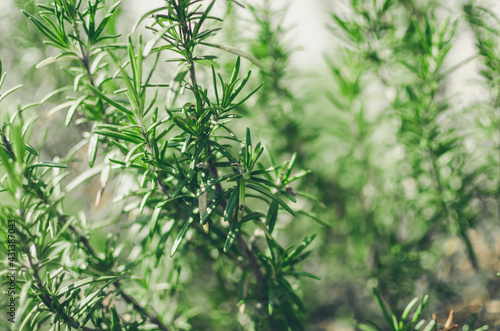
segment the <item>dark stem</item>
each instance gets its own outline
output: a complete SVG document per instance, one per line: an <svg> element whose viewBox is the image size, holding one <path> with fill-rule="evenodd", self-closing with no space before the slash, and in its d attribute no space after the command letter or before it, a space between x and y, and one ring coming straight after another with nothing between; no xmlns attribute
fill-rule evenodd
<svg viewBox="0 0 500 331"><path fill-rule="evenodd" d="M33 272L33 276L38 288L40 292L39 297L43 298L42 302L47 303L51 303L56 302L56 307L47 307L54 313L60 316L67 323L72 327L76 328L80 327L80 323L69 316L65 313L63 309L58 309L61 307L57 307L59 301L53 299L48 293L49 293L42 281L39 274L39 270L38 266L34 264L30 253L27 254L29 265Z"/></svg>
<svg viewBox="0 0 500 331"><path fill-rule="evenodd" d="M236 238L238 247L247 260L249 266L257 280L257 291L259 291L264 281L264 276L259 264L256 254L253 251L245 242L241 236ZM190 79L193 93L196 99L198 91L198 87L196 75L195 65L192 52L186 55L186 60L190 65ZM182 24L181 30L183 41L183 45L186 51L188 51L187 46L189 43L189 37L188 30L190 27L187 22L181 22ZM209 170L213 178L215 179L219 178L217 168L213 166L212 161L209 161ZM220 183L216 184L216 194L223 194L223 190L221 184ZM203 101L200 101L200 114L203 114ZM220 203L224 208L227 203L225 199ZM207 152L207 156L211 154L210 147Z"/></svg>
<svg viewBox="0 0 500 331"><path fill-rule="evenodd" d="M147 310L139 305L135 300L122 291L119 285L121 284L117 280L114 284L117 288L120 294L124 300L128 303L133 303L134 309L138 311L156 325L162 330L168 330L166 326L162 324L160 320L155 316L147 312ZM81 234L76 228L71 225L68 228L77 238L83 245L87 251L89 255L91 255L94 261L99 261L97 254L85 235ZM52 205L49 200L40 188L36 188L35 192L38 198L48 205ZM30 256L28 255L29 262L31 267L33 268L35 281L43 288L44 288L38 273L38 269L33 267L33 264ZM56 217L63 225L67 223L68 219L63 215L62 215L57 212ZM49 300L46 302L53 302L48 298L43 298ZM93 329L87 328L87 330L95 330Z"/></svg>
<svg viewBox="0 0 500 331"><path fill-rule="evenodd" d="M90 83L93 87L97 89L94 81L93 76L90 70L90 58L89 53L84 44L78 40L77 43L81 54L79 59L84 68L87 77ZM104 115L106 110L102 101L98 96L98 100L100 110L102 115ZM73 29L79 40L80 32L77 23L73 24ZM109 124L107 119L108 118L104 117L104 121ZM97 98L97 95L93 94L96 96Z"/></svg>
<svg viewBox="0 0 500 331"><path fill-rule="evenodd" d="M168 327L163 324L158 318L159 317L151 315L148 311L135 301L135 299L128 295L120 288L121 285L118 281L113 284L117 287L120 295L127 304L131 304L133 306L134 310L138 311L141 315L145 316L153 323L158 326L160 330L164 331L168 331Z"/></svg>

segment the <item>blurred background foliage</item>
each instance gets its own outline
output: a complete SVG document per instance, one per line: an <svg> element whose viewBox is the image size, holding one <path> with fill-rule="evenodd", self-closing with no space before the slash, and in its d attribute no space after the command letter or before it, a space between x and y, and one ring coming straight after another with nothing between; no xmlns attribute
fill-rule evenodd
<svg viewBox="0 0 500 331"><path fill-rule="evenodd" d="M314 249L304 267L306 271L321 277L322 281L300 280L297 289L307 307L306 330L351 330L367 318L380 322L382 318L371 292L373 286L399 315L413 297L429 294L426 315L436 314L442 325L453 308L456 322L462 325L472 316L477 316L476 324L500 328L500 283L495 274L500 271L500 67L500 22L488 0L442 1L393 0L311 1L310 5L329 11L328 38L320 40L325 50L323 62L302 66L292 57L309 46L298 44L294 38L300 17L287 18L287 2L261 0L244 3L245 7L219 0L215 8L225 17L220 38L222 43L248 51L262 63L265 68L251 78L251 86L265 85L239 110L280 162L297 153L297 165L312 172L299 183L304 195L317 199L303 206L303 211L313 209L317 224L304 216L277 224L276 235L283 247L302 240L304 233L317 233ZM6 121L8 108L22 107L41 100L52 91L73 81L64 72L46 67L35 69L37 62L54 55L19 9L34 12L34 2L15 0L2 2L0 54L4 70L9 72L8 87L23 83L23 91L7 98L2 107L2 120ZM234 329L236 312L223 297L235 288L224 283L227 272L216 263L216 278L205 284L208 264L199 263L208 252L198 250L187 257L183 267L181 299L176 302L184 313L185 327L200 330ZM86 129L78 125L70 129L64 126L64 114L49 111L64 101L64 93L53 96L33 111L39 119L32 139L36 145L43 140L41 151L48 159L65 155L79 140ZM95 179L71 196L71 210L88 210L86 218L101 222L116 216L112 190L107 189L99 204L94 204L99 181ZM109 26L109 34L119 33L123 21L137 19L137 4L124 0L117 17ZM221 70L232 71L233 58L220 53ZM75 173L84 169L84 161L70 165ZM206 284L208 296L193 291ZM151 283L161 283L161 275L153 274ZM176 268L176 258L163 263L173 265L165 269Z"/></svg>

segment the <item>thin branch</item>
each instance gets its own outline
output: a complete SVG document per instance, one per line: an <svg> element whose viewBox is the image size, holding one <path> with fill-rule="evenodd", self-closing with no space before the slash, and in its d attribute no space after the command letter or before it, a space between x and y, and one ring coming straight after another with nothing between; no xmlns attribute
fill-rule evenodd
<svg viewBox="0 0 500 331"><path fill-rule="evenodd" d="M144 316L161 329L159 330L169 330L166 326L162 324L158 317L151 314L144 308L140 306L137 302L123 291L120 287L119 281L115 281L114 284L118 290L119 293L122 297L127 303L132 303L135 310L139 311ZM74 227L71 224L68 228L77 238L77 240L81 242L87 251L87 253L95 259L99 260L97 254L92 246L86 237L82 234ZM51 205L50 200L45 195L43 191L39 187L35 191L37 196L44 204ZM34 268L30 257L28 254L30 265L33 269L35 281L43 288L43 284L39 276L38 269ZM56 217L64 226L69 220L63 215L56 211ZM52 302L51 298L46 298L48 302ZM88 328L86 330L94 330Z"/></svg>
<svg viewBox="0 0 500 331"><path fill-rule="evenodd" d="M238 247L247 260L250 268L257 280L258 288L259 290L264 281L264 275L258 262L256 254L250 249L241 236L239 236L236 238ZM192 59L192 54L189 55L191 56L187 59L190 64L190 76L192 91L196 99L197 89L197 81L194 61ZM209 169L212 176L215 180L219 178L217 168L213 166L212 161L209 161ZM186 22L186 25L182 27L181 31L182 31L184 41L184 45L187 45L187 29L189 29L189 26ZM216 186L216 190L217 194L223 194L223 190L221 184L217 182ZM200 110L201 115L204 111L203 106L203 102L201 101L200 107L201 111ZM222 206L225 207L227 203L225 199L221 203ZM207 153L209 154L211 153L210 146Z"/></svg>
<svg viewBox="0 0 500 331"><path fill-rule="evenodd" d="M30 253L27 254L29 265L33 272L33 276L40 293L39 296L43 298L43 302L51 303L55 302L56 305L58 305L58 301L53 299L53 297L46 293L49 293L42 281L39 274L39 270L38 265L34 264ZM66 314L63 309L53 309L58 307L47 307L55 314L61 316L62 319L72 327L76 328L80 327L80 323L76 320Z"/></svg>
<svg viewBox="0 0 500 331"><path fill-rule="evenodd" d="M134 310L138 311L141 315L145 316L153 323L158 326L160 330L164 331L168 331L168 327L163 324L158 318L157 316L152 315L143 307L138 303L136 302L134 298L128 295L120 288L121 284L118 281L113 284L118 288L120 296L122 297L127 304L131 304L133 306Z"/></svg>

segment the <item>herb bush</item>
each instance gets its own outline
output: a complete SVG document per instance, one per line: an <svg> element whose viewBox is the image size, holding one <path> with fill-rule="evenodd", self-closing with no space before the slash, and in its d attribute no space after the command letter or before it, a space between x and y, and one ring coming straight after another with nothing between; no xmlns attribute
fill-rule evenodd
<svg viewBox="0 0 500 331"><path fill-rule="evenodd" d="M297 267L308 255L307 248L314 238L312 233L295 245L283 247L272 237L275 226L282 213L296 214L289 204L297 202L297 193L291 185L308 173L294 170L296 156L283 163L276 163L271 155L264 162L265 148L245 129L241 140L230 122L241 117L237 109L261 87L246 92L245 87L252 72L240 76L241 57L261 67L260 62L250 54L232 47L211 42L220 19L210 14L216 1L166 1L163 7L148 12L136 23L128 37L114 35L113 18L121 4L101 1L59 1L37 5L33 11L22 11L49 45L60 52L37 64L39 69L64 63L64 70L73 80L69 86L60 87L38 104L43 105L53 96L64 93L66 101L48 111L52 115L65 109L65 125L77 125L84 138L63 156L46 161L29 141L34 120L27 118L28 109L39 105L25 106L16 111L2 129L2 166L6 173L2 183L5 202L2 206L3 222L16 221L19 241L16 258L19 271L20 300L16 320L19 330L38 328L100 330L172 329L225 327L231 329L252 325L262 329L301 328L300 316L306 309L291 284L299 277L319 278ZM90 220L85 212L71 210L69 194L94 177L98 177L96 206L104 199L106 191L113 191L113 210L101 220ZM231 76L226 77L218 73L212 48L235 54ZM67 182L68 166L79 160L81 149L87 149L88 168ZM165 61L179 63L176 71L164 72L157 68ZM150 33L147 40L136 30L144 21ZM206 312L189 309L208 299Z"/></svg>
<svg viewBox="0 0 500 331"><path fill-rule="evenodd" d="M274 12L270 3L264 1L264 6L253 9L259 36L252 53L268 65L264 74L274 71L267 85L274 87L256 93L275 102L282 110L266 114L273 130L297 143L304 167L313 171L302 189L318 197L323 204L313 206L317 214L333 228L319 230L321 243L306 264L308 270L322 277L323 282L301 283L310 312L308 320L320 324L330 317L362 320L375 314L375 306L366 307L370 288L374 285L400 317L412 297L432 293L427 309L447 317L451 307L466 306L476 298L483 304L498 297L498 251L495 247L498 235L495 225L498 219L498 143L495 103L450 90L458 72L465 66L485 77L460 85L461 90L479 86L496 96L493 82L495 62L493 52L498 22L495 15L481 2L475 1L468 4L409 1L332 1L331 27L333 39L323 41L327 45L334 45L335 50L324 57L332 77L314 77L313 88L305 98L295 98L298 93L287 93L300 84L290 79L296 69L287 64L293 49L286 43L294 37L281 23L282 12ZM471 57L457 55L454 45L474 30L480 55L471 50ZM465 308L457 315L460 325L465 325L471 315ZM478 285L488 294L472 296L463 292ZM497 319L483 309L478 316L489 323ZM488 36L488 58L482 39ZM303 230L298 222L290 225L298 232ZM286 126L289 113L294 124ZM276 153L288 153L279 145ZM481 68L483 61L489 70ZM475 18L469 13L475 9Z"/></svg>
<svg viewBox="0 0 500 331"><path fill-rule="evenodd" d="M430 299L430 310L447 315L451 306L468 305L476 298L482 305L498 296L496 273L499 267L495 245L498 232L492 228L498 219L498 127L495 123L498 113L490 100L466 99L461 92L450 92L456 71L473 62L482 77L471 83L478 87L486 83L488 93L496 95L492 68L494 55L491 50L496 41L497 25L496 16L478 1L470 2L462 8L459 4L428 1L345 1L332 10L331 27L336 43L335 53L325 56L333 79L324 92L328 102L321 105L330 109L325 125L316 131L330 131L316 142L318 152L329 166L322 169L311 165L312 172L319 174L317 196L331 198L322 200L337 213L329 219L334 231L328 238L337 242L324 256L333 263L339 260L347 266L340 282L353 275L360 275L358 286L375 286L400 317L414 294L422 296L427 292L442 302ZM467 57L454 54L454 43L470 30L474 31L479 52ZM357 298L348 302L356 318L362 320L367 317L363 295L357 294ZM465 295L464 289L478 282L485 292L484 297ZM324 152L324 145L336 146L336 151ZM464 325L470 314L462 313L460 324ZM345 258L331 258L333 249ZM329 307L337 310L337 303L330 301ZM448 249L451 242L457 243L457 249ZM490 314L483 310L481 314L486 320ZM320 114L311 109L313 119ZM483 47L487 38L489 51ZM338 232L346 234L339 238Z"/></svg>
<svg viewBox="0 0 500 331"><path fill-rule="evenodd" d="M478 314L449 312L452 305L472 300L461 293L471 283L481 283L493 300L498 294L498 259L478 249L478 241L487 238L490 251L498 241L494 225L499 220L500 154L498 99L498 18L479 1L462 2L459 15L440 2L408 0L332 1L331 38L325 43L335 50L324 57L330 75L315 86L290 60L294 52L293 34L284 23L285 8L276 8L270 0L242 3L236 1L167 0L132 23L126 12L128 4L103 0L61 0L23 3L14 1L23 14L11 17L1 47L10 48L0 85L19 80L26 84L0 89L3 113L0 150L2 250L6 268L12 260L16 269L16 324L1 320L2 327L14 330L248 330L322 330L328 318L344 319L361 330L431 330L472 329L487 322L495 324L484 309ZM478 67L484 98L469 102L447 90L455 72L473 61ZM473 32L478 54L459 62L453 60L454 41L465 28ZM15 258L7 254L9 220L16 222ZM422 320L432 312L449 319L441 326L436 318ZM8 102L25 91L21 102L32 102L16 106ZM26 57L25 48L37 55ZM307 249L315 239L317 249ZM27 60L34 68L23 67ZM459 245L450 253L448 246Z"/></svg>

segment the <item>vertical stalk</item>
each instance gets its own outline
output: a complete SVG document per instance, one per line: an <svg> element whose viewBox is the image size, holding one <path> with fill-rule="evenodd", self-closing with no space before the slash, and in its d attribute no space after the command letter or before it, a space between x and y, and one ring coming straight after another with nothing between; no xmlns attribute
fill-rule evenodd
<svg viewBox="0 0 500 331"><path fill-rule="evenodd" d="M445 220L450 221L451 214L449 205L446 202L444 198L444 190L435 153L432 150L429 146L427 150L428 151L429 159L432 169L432 173L436 184L436 188L440 201L441 206L445 214ZM466 233L467 229L464 228L459 215L457 215L455 221L458 228L460 237L461 237L465 244L469 259L474 269L478 272L479 268L478 261L471 242Z"/></svg>
<svg viewBox="0 0 500 331"><path fill-rule="evenodd" d="M189 23L185 21L181 22L181 32L184 44L183 46L185 51L186 61L190 66L189 73L193 96L195 97L196 102L200 102L199 108L201 109L200 113L196 116L201 116L204 111L203 101L198 96L198 88L195 65L193 58L193 48L189 46L192 41L190 37L192 34L191 27ZM264 282L264 275L259 264L257 257L253 251L245 242L240 235L236 239L238 247L247 260L252 271L257 281L257 292L259 292ZM210 160L209 170L213 178L215 179L219 178L217 169ZM217 194L222 194L224 193L220 182L216 186L216 190ZM208 146L206 158L210 156L211 150ZM227 203L225 199L220 204L225 207Z"/></svg>

